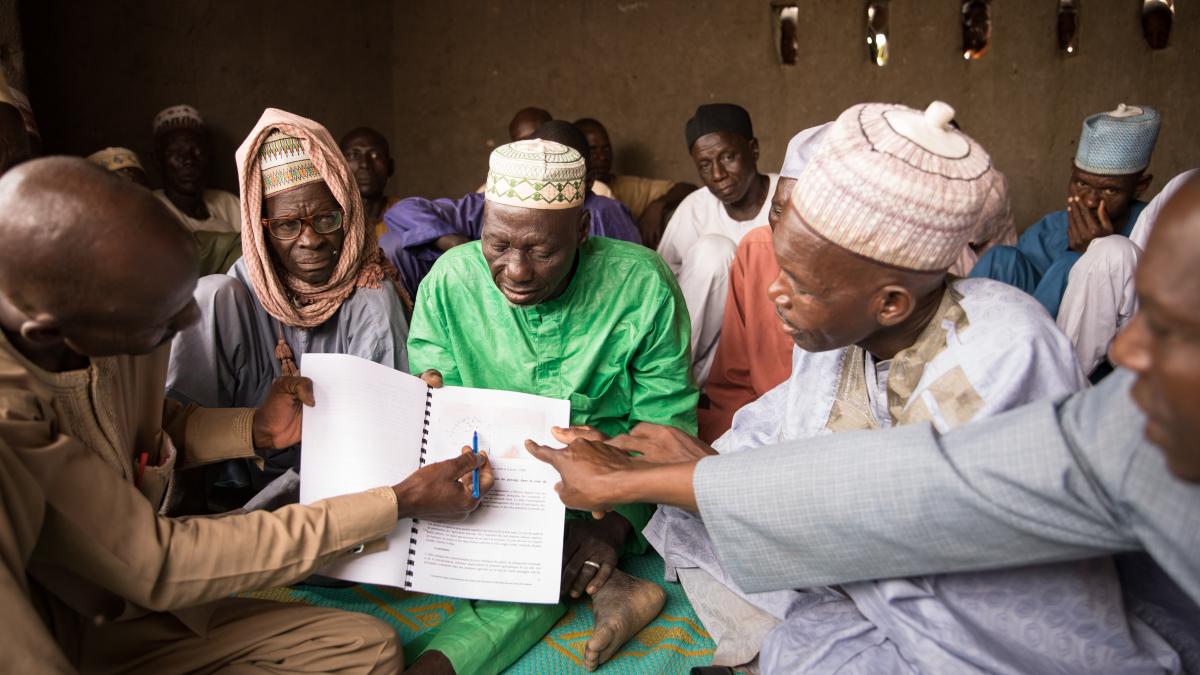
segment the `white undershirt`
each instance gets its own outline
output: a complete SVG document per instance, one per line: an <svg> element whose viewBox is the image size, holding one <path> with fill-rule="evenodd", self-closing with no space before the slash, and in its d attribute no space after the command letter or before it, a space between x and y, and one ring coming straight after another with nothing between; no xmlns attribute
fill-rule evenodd
<svg viewBox="0 0 1200 675"><path fill-rule="evenodd" d="M868 351L864 358L868 398L874 415L881 427L889 427L893 424L888 407L887 384L888 375L890 370L891 360L876 362L873 356Z"/></svg>

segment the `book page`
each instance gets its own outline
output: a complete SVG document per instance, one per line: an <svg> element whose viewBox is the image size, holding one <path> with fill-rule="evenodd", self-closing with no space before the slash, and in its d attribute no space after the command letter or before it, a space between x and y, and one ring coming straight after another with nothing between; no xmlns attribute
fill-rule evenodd
<svg viewBox="0 0 1200 675"><path fill-rule="evenodd" d="M521 393L451 387L434 390L426 462L458 456L463 446L471 446L473 432L479 432L479 450L488 452L497 482L470 519L458 524L418 522L412 584L414 590L454 596L504 601L555 603L559 601L565 509L554 488L560 477L552 467L530 456L524 449L524 441L530 438L543 444L561 447L553 438L550 427L569 425L570 403Z"/></svg>
<svg viewBox="0 0 1200 675"><path fill-rule="evenodd" d="M316 406L304 409L301 472L301 502L307 504L325 498L398 483L418 469L427 398L427 385L419 378L355 356L331 354L305 354L303 361L303 375L313 380ZM321 569L323 575L346 580L403 587L407 565L411 521L405 518L389 536L386 550L346 558Z"/></svg>

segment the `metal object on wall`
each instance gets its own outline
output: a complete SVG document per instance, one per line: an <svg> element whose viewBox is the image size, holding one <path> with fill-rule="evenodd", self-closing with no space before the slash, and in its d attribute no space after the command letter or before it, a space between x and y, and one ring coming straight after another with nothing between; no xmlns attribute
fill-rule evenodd
<svg viewBox="0 0 1200 675"><path fill-rule="evenodd" d="M1058 49L1065 55L1072 56L1079 52L1079 6L1080 0L1059 0L1058 5L1056 28L1056 32Z"/></svg>
<svg viewBox="0 0 1200 675"><path fill-rule="evenodd" d="M887 65L890 53L890 43L889 0L868 0L866 9L867 21L867 41L869 57L874 64L881 67Z"/></svg>
<svg viewBox="0 0 1200 675"><path fill-rule="evenodd" d="M1151 48L1157 50L1165 49L1168 45L1175 12L1175 0L1142 0L1142 23L1143 35Z"/></svg>
<svg viewBox="0 0 1200 675"><path fill-rule="evenodd" d="M781 63L787 65L796 65L798 55L798 36L797 32L798 14L798 8L795 2L789 1L773 0L771 5L778 23L778 30L776 34L778 38L778 50Z"/></svg>
<svg viewBox="0 0 1200 675"><path fill-rule="evenodd" d="M962 22L963 56L967 61L981 58L989 50L991 29L989 0L962 0Z"/></svg>

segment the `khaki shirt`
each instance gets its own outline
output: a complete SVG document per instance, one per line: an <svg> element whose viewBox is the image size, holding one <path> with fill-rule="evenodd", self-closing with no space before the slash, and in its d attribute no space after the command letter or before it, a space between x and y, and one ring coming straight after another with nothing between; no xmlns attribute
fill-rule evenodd
<svg viewBox="0 0 1200 675"><path fill-rule="evenodd" d="M397 525L396 501L389 487L310 504L218 518L170 518L160 514L172 501L175 471L229 458L252 457L252 409L208 410L163 400L168 346L146 356L98 358L86 370L48 373L22 357L0 333L0 578L0 593L9 626L0 632L0 653L43 670L63 660L46 655L46 627L70 657L80 621L100 622L144 615L148 611L169 611L202 635L212 608L200 606L241 591L294 582L343 553L385 535ZM142 454L146 456L145 470L137 469Z"/></svg>

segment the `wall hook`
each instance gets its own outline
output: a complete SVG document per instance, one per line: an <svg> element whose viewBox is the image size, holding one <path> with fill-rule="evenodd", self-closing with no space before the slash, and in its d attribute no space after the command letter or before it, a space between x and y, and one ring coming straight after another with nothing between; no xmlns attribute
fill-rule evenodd
<svg viewBox="0 0 1200 675"><path fill-rule="evenodd" d="M782 0L773 0L771 4L778 26L776 33L778 50L780 62L785 65L796 65L798 56L798 7L794 1Z"/></svg>
<svg viewBox="0 0 1200 675"><path fill-rule="evenodd" d="M1079 8L1080 0L1059 0L1057 13L1056 32L1058 49L1066 56L1073 56L1079 53Z"/></svg>
<svg viewBox="0 0 1200 675"><path fill-rule="evenodd" d="M991 23L990 18L990 9L988 0L963 0L962 7L963 58L967 60L973 60L981 58L988 50L990 46Z"/></svg>
<svg viewBox="0 0 1200 675"><path fill-rule="evenodd" d="M1142 22L1143 34L1147 42L1152 49L1159 50L1167 48L1175 11L1175 0L1143 0L1142 13Z"/></svg>
<svg viewBox="0 0 1200 675"><path fill-rule="evenodd" d="M867 23L867 41L869 57L874 64L881 67L886 66L889 60L890 52L890 4L889 0L868 0L866 9Z"/></svg>

